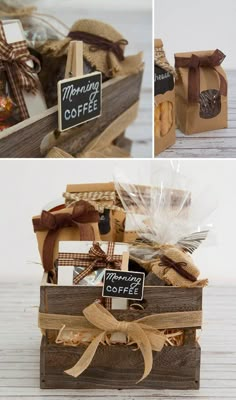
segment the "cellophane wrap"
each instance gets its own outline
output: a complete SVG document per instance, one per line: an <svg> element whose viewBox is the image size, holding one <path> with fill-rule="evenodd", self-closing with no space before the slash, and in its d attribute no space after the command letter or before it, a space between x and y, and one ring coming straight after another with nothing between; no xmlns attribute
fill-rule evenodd
<svg viewBox="0 0 236 400"><path fill-rule="evenodd" d="M212 225L209 219L216 207L216 203L209 193L209 188L205 189L199 190L199 182L192 182L180 173L180 164L166 161L162 162L153 162L148 164L144 171L140 171L138 184L131 183L130 178L120 170L116 170L114 176L115 186L117 191L131 224L137 235L136 244L130 246L130 254L142 259L147 260L154 258L160 252L160 248L166 245L174 245L188 253L192 253L207 236ZM154 246L146 246L147 243L152 243Z"/></svg>

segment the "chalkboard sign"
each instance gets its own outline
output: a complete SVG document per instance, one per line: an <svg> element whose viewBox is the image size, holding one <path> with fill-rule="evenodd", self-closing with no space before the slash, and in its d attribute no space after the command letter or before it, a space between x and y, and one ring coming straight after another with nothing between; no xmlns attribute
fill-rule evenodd
<svg viewBox="0 0 236 400"><path fill-rule="evenodd" d="M102 76L100 72L95 72L81 77L65 79L58 82L58 127L61 132L98 117L101 115L102 93Z"/></svg>
<svg viewBox="0 0 236 400"><path fill-rule="evenodd" d="M145 279L145 274L141 272L121 271L120 270L106 269L104 277L104 283L102 297L116 297L137 300L142 300L143 298L144 283Z"/></svg>
<svg viewBox="0 0 236 400"><path fill-rule="evenodd" d="M155 66L154 85L154 96L156 96L160 94L164 94L168 91L172 91L174 87L174 80L173 75L160 67L156 65Z"/></svg>

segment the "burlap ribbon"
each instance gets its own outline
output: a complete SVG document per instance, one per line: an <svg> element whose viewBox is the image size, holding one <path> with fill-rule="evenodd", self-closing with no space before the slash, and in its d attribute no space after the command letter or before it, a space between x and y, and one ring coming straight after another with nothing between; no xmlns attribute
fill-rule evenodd
<svg viewBox="0 0 236 400"><path fill-rule="evenodd" d="M160 352L165 344L165 335L158 329L165 329L195 327L201 327L201 322L202 312L198 311L156 314L151 315L143 318L132 321L118 321L111 313L98 303L94 303L83 310L84 317L80 316L63 315L53 314L39 313L39 327L44 330L47 329L54 329L58 330L63 327L76 332L88 332L92 334L94 338L85 351L80 359L72 368L65 371L69 376L77 377L83 373L89 366L92 361L98 347L105 339L107 334L114 332L124 332L132 343L136 343L143 356L144 364L144 373L139 382L146 378L152 370L153 360L153 356L152 351ZM63 343L59 332L57 339L57 343Z"/></svg>
<svg viewBox="0 0 236 400"><path fill-rule="evenodd" d="M217 49L211 55L205 56L199 56L193 53L190 58L186 57L175 57L175 68L189 68L188 77L188 102L193 103L199 102L200 90L200 68L213 68L219 76L220 86L219 90L221 95L227 96L227 83L225 77L216 69L224 61L225 55L221 51Z"/></svg>
<svg viewBox="0 0 236 400"><path fill-rule="evenodd" d="M93 228L88 223L99 222L99 213L91 205L86 202L81 200L74 205L72 214L66 212L64 213L53 214L53 213L47 211L43 211L40 218L33 219L34 232L47 230L48 232L44 242L43 247L42 259L44 268L47 272L53 268L53 253L56 240L60 229L67 227L78 226L80 233L80 240L95 240Z"/></svg>
<svg viewBox="0 0 236 400"><path fill-rule="evenodd" d="M29 118L28 112L22 92L24 90L31 93L35 94L37 92L38 82L35 73L40 72L40 63L38 59L34 56L30 54L28 50L26 41L21 41L9 44L7 42L2 22L0 20L0 70L5 70L16 102L19 107L21 117L23 120ZM34 64L34 68L27 64L28 61L32 61Z"/></svg>
<svg viewBox="0 0 236 400"><path fill-rule="evenodd" d="M205 287L208 283L207 279L198 280L200 273L189 254L185 252L177 245L163 244L163 245L155 243L138 241L133 243L133 248L130 249L130 258L142 265L147 272L153 272L156 276L164 281L168 284L173 286L188 287ZM142 257L142 251L144 255L147 250L148 254L148 258L146 259Z"/></svg>
<svg viewBox="0 0 236 400"><path fill-rule="evenodd" d="M88 253L89 254L77 253L59 253L58 262L59 266L73 265L74 266L84 267L84 270L74 277L73 282L75 284L77 284L88 275L96 268L107 268L120 269L122 261L122 255L114 255L115 243L113 242L108 242L107 254L105 253L98 242L94 242Z"/></svg>

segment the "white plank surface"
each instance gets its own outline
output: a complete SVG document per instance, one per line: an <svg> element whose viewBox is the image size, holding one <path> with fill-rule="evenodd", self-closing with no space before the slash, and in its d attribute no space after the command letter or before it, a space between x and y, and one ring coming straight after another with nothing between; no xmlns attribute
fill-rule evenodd
<svg viewBox="0 0 236 400"><path fill-rule="evenodd" d="M55 6L55 1L38 0L37 5L40 12L52 14L59 18L70 27L76 20L86 18L100 20L110 24L122 34L130 42L126 49L125 55L135 54L143 50L145 64L145 68L140 103L140 111L137 119L126 131L126 137L130 138L133 142L131 153L131 157L144 158L152 158L152 21L151 0L146 0L146 6L143 10L135 6L135 0L130 1L134 5L127 4L127 8L116 5L112 5L112 2L107 2L107 8L101 7L97 0L97 7L88 7L87 0L72 0L68 3L61 0L56 1L57 6Z"/></svg>
<svg viewBox="0 0 236 400"><path fill-rule="evenodd" d="M185 135L177 129L177 137L176 144L159 155L160 158L193 158L197 157L206 158L236 158L236 71L227 71L229 91L228 96L228 128L226 129L206 132L198 134Z"/></svg>
<svg viewBox="0 0 236 400"><path fill-rule="evenodd" d="M186 400L195 399L207 400L220 399L236 399L236 343L235 339L236 329L236 287L209 287L204 290L204 322L200 340L202 348L201 383L201 389L197 391L143 390L109 390L105 391L99 390L39 390L39 357L40 333L37 327L37 309L39 302L39 287L34 285L12 284L0 284L0 322L0 400L27 399L37 400L78 399L112 399L123 400L144 399L175 400L182 399Z"/></svg>

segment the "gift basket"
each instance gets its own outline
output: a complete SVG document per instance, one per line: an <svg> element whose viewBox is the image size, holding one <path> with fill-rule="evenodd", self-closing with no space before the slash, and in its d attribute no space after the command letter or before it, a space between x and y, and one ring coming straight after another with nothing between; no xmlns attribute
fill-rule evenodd
<svg viewBox="0 0 236 400"><path fill-rule="evenodd" d="M131 143L124 136L125 129L133 122L137 115L144 65L142 52L126 57L125 52L128 42L121 33L105 22L88 19L80 19L73 23L72 27L68 27L54 16L39 13L36 7L23 7L21 3L14 4L4 0L0 6L0 45L1 51L0 58L0 69L7 73L4 81L0 75L0 127L2 131L0 137L0 157L28 157L32 158L45 157L59 158L74 157L129 157ZM82 65L80 70L70 71L69 77L89 76L96 72L100 72L102 82L101 115L96 119L87 120L63 132L58 126L58 101L58 82L67 78L67 64L69 60L70 49L75 42L82 42L82 54L73 53L77 64L82 58ZM15 38L8 36L6 27L11 23L14 29ZM130 93L124 97L123 93Z"/></svg>
<svg viewBox="0 0 236 400"><path fill-rule="evenodd" d="M209 230L208 217L213 207L203 207L187 188L180 185L180 174L174 171L176 179L168 183L162 174L147 185L133 184L126 181L122 175L116 175L114 183L68 185L64 194L65 203L53 208L45 208L41 214L33 218L33 226L36 234L44 272L40 290L39 326L42 333L40 361L40 388L84 388L103 389L107 388L198 389L200 384L200 348L196 331L202 327L202 289L208 284L207 279L200 277L200 272L191 255L206 238Z"/></svg>

